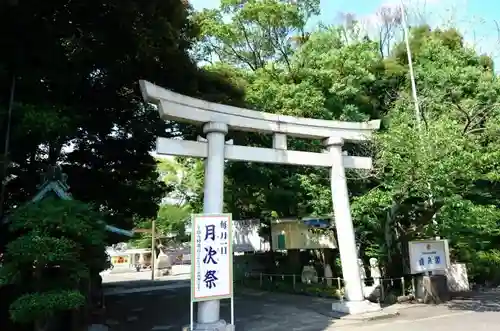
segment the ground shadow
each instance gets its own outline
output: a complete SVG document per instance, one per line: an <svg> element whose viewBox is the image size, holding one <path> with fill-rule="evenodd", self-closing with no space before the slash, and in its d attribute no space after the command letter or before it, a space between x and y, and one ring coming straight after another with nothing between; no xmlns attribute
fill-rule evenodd
<svg viewBox="0 0 500 331"><path fill-rule="evenodd" d="M190 281L185 279L178 279L180 280L171 279L147 280L142 279L140 280L127 280L111 282L103 283L103 289L114 289L121 288L119 289L134 288L153 287L157 287L165 285L170 285L176 283L190 283Z"/></svg>
<svg viewBox="0 0 500 331"><path fill-rule="evenodd" d="M237 330L254 331L268 330L279 331L287 331L299 328L304 331L318 331L325 330L336 324L335 316L332 316L331 306L332 300L321 298L289 294L250 290L244 288L235 292L235 324ZM222 301L221 313L221 317L228 321L230 320L230 300Z"/></svg>
<svg viewBox="0 0 500 331"><path fill-rule="evenodd" d="M190 322L190 295L189 280L179 281L163 281L137 280L105 284L106 288L113 291L106 296L106 322L113 331L179 330ZM276 331L289 331L300 326L302 331L315 331L326 330L336 322L324 313L332 306L327 301L323 300L294 295L277 295L273 293L256 291L248 292L243 289L235 289L235 299L234 304L236 329L243 331L271 330ZM220 316L229 323L231 319L231 309L230 300L222 300ZM194 310L194 316L196 321L196 304Z"/></svg>
<svg viewBox="0 0 500 331"><path fill-rule="evenodd" d="M500 293L493 290L482 292L476 292L476 291L455 295L452 301L447 304L450 310L465 310L479 312L500 312Z"/></svg>

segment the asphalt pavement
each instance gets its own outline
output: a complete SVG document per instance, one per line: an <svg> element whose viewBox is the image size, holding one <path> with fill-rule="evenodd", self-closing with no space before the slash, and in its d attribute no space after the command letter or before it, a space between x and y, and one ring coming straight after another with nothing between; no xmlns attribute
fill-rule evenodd
<svg viewBox="0 0 500 331"><path fill-rule="evenodd" d="M500 324L500 293L477 293L473 297L456 299L445 305L434 306L422 305L403 305L395 307L401 314L397 317L385 320L364 322L334 319L329 314L330 301L326 299L274 293L236 288L235 303L236 331L314 331L353 330L376 331L382 330L399 331L469 331L496 330ZM148 281L146 276L135 275L144 279L136 281L129 280L135 276L123 276L124 281L111 281L103 276L106 287L106 321L112 331L179 330L189 323L190 292L188 279L164 279L154 282ZM230 316L230 301L226 300L221 303L221 317L229 322Z"/></svg>
<svg viewBox="0 0 500 331"><path fill-rule="evenodd" d="M383 321L367 323L362 325L357 325L338 327L325 330L326 331L340 330L349 331L380 331L385 330L398 331L483 331L498 330L500 325L500 297L498 293L491 294L478 293L473 297L461 299L456 299L445 305L435 306L427 306L401 310L401 315L395 319Z"/></svg>

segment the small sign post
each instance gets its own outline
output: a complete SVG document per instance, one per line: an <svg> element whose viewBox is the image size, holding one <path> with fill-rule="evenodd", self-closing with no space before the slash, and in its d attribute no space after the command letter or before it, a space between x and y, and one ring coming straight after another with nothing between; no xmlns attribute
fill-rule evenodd
<svg viewBox="0 0 500 331"><path fill-rule="evenodd" d="M191 219L192 229L191 236L192 240L191 245L191 268L192 272L191 277L191 299L190 310L191 314L190 321L191 330L193 330L194 316L193 307L195 302L212 300L231 299L231 323L234 327L233 273L232 226L232 214L193 214Z"/></svg>
<svg viewBox="0 0 500 331"><path fill-rule="evenodd" d="M411 274L429 273L435 271L442 271L448 269L450 265L450 261L448 241L446 240L424 240L420 241L413 241L409 242L409 250L410 270Z"/></svg>

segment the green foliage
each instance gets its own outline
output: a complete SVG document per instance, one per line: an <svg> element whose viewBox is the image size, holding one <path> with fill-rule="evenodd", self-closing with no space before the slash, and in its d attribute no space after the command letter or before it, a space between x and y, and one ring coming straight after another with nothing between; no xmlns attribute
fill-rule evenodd
<svg viewBox="0 0 500 331"><path fill-rule="evenodd" d="M162 180L169 189L169 194L165 197L165 201L160 206L156 219L156 237L161 244L165 245L176 244L189 241L189 236L186 234L185 227L190 220L190 216L192 212L200 212L202 207L203 179L204 170L202 161L193 159L181 158L165 159L159 161L158 166L158 172ZM149 248L151 245L151 234L147 233L142 233L131 242L133 246L144 248ZM151 219L141 219L136 222L136 227L143 229L151 229L152 224Z"/></svg>
<svg viewBox="0 0 500 331"><path fill-rule="evenodd" d="M17 284L21 286L24 293L13 302L10 308L12 320L25 323L48 318L57 312L76 308L84 305L86 293L80 292L81 285L89 281L91 275L101 271L107 267L105 247L105 230L101 215L93 210L90 206L74 200L62 200L47 198L47 199L21 207L9 217L9 230L16 238L7 244L5 253L2 257L0 269L0 285Z"/></svg>
<svg viewBox="0 0 500 331"><path fill-rule="evenodd" d="M188 53L199 31L190 19L191 8L180 0L152 1L124 0L118 5L112 1L78 1L20 1L0 1L0 84L0 135L3 140L6 134L11 84L15 76L14 102L12 114L8 162L2 162L1 181L7 184L5 198L0 201L0 218L29 200L37 189L40 175L48 164L62 164L75 199L96 205L100 210L108 212L109 223L125 229L133 227L133 219L156 217L159 204L167 189L158 179L155 160L150 154L157 136L189 134L192 130L190 126L168 123L160 119L156 110L143 104L138 81L145 79L175 91L215 101L236 102L242 93L215 74L199 70Z"/></svg>
<svg viewBox="0 0 500 331"><path fill-rule="evenodd" d="M379 53L376 43L360 39L349 43L345 39L346 31L335 27L323 29L311 34L305 34L301 28L307 24L307 19L316 12L314 5L303 7L294 4L277 1L254 1L238 6L231 7L231 20L220 21L206 17L207 11L199 14L204 23L202 45L224 62L215 64L207 68L229 75L232 71L233 82L245 89L245 101L250 107L264 111L289 115L324 119L363 120L379 117L385 113L384 104L389 97L384 89L400 84L397 78L380 83L385 73L385 64ZM266 211L276 212L280 217L315 214L331 214L331 204L327 170L298 167L287 167L253 164L231 163L226 168L227 177L225 195L226 208L232 212L235 218L261 218ZM270 51L282 55L268 56L262 65L256 62L249 64L248 51L266 52L269 48L262 49L256 40L263 40L257 37L275 29L286 32L286 37L270 34L274 39L265 39L274 45ZM261 7L260 17L286 16L289 10L300 12L301 21L278 20L270 25L252 16L246 21L239 20L258 2ZM255 146L269 146L270 138L236 133L232 136L237 144ZM289 139L289 149L321 151L321 142ZM245 31L249 38L222 38L221 31ZM352 174L357 180L352 186L356 194L366 185L365 175ZM221 57L218 50L229 50L238 56ZM223 5L220 9L209 11L222 16L226 9ZM286 45L287 51L282 53L277 45ZM351 152L358 152L359 148L348 147ZM363 146L360 152L367 153Z"/></svg>
<svg viewBox="0 0 500 331"><path fill-rule="evenodd" d="M221 73L245 92L245 101L249 107L268 112L312 118L363 121L369 119L383 119L383 126L371 145L353 146L347 143L345 148L351 155L374 156L375 169L370 173L348 172L352 213L363 257L378 257L384 264L386 272L400 275L407 267L407 241L440 235L450 241L454 261L467 262L474 279L494 278L499 269L496 254L500 240L498 207L500 203L499 178L500 86L490 58L466 46L457 29L432 29L422 26L411 29L410 45L412 50L421 112L417 126L408 73L406 47L402 40L394 40L383 45L384 40L372 40L361 33L362 29L355 20L343 26L320 26L310 34L303 31L308 19L316 12L290 2L254 0L242 4L230 1L223 2L220 8L195 14L202 36L199 46L206 58L215 59L209 70ZM225 196L226 208L235 218L262 217L266 211L273 211L278 217L331 214L331 200L327 170L233 163L228 165ZM234 134L235 143L253 146L270 146L269 138L260 136ZM288 149L321 151L321 142L290 139Z"/></svg>
<svg viewBox="0 0 500 331"><path fill-rule="evenodd" d="M496 249L486 250L487 251L479 250L474 252L474 256L472 257L474 262L470 264L469 268L470 276L478 282L490 284L496 284L500 283L500 250Z"/></svg>
<svg viewBox="0 0 500 331"><path fill-rule="evenodd" d="M10 258L20 266L32 265L33 261L41 265L70 261L75 260L78 256L75 252L77 246L74 242L65 238L59 238L47 237L47 233L29 233L14 240L7 245L7 251L10 252Z"/></svg>
<svg viewBox="0 0 500 331"><path fill-rule="evenodd" d="M319 0L305 0L292 3L287 1L273 0L266 1L254 0L244 2L232 0L222 0L219 9L205 10L196 14L194 20L200 28L200 37L202 41L199 49L201 58L210 61L215 54L219 60L254 70L264 67L268 61L272 61L276 59L282 60L289 65L289 57L293 50L293 43L289 35L298 32L301 36L306 37L305 27L308 19L319 13ZM222 17L231 17L230 23Z"/></svg>
<svg viewBox="0 0 500 331"><path fill-rule="evenodd" d="M12 320L22 323L28 323L37 320L43 320L52 317L55 312L77 309L85 304L85 298L79 291L63 290L40 293L31 293L23 295L18 298L11 304L10 313Z"/></svg>
<svg viewBox="0 0 500 331"><path fill-rule="evenodd" d="M348 172L352 211L363 258L378 256L385 264L385 272L401 274L405 270L406 242L438 235L449 239L454 260L467 262L475 280L496 279L498 274L499 220L500 84L491 59L466 46L458 29L431 29L426 25L411 29L411 44L421 111L417 128L409 80L406 46L401 40L386 41L369 39L355 19L342 26L320 26L316 29L305 29L319 12L319 0L286 1L276 0L222 0L219 8L195 13L181 1L122 1L119 6L106 2L53 2L0 4L0 48L11 50L0 54L0 90L8 92L13 76L17 78L10 151L5 160L7 192L2 211L7 211L31 198L45 163L63 162L74 197L110 214L117 226L147 228L155 216L159 233L179 241L185 240L184 225L189 213L201 211L203 196L203 162L186 159L157 163L149 153L158 134L193 139L199 132L199 128L161 120L153 109L143 105L136 81L147 79L172 90L205 99L281 114L322 119L360 121L383 118L383 126L371 145L344 145L350 155L373 156L375 167L371 172ZM28 282L34 277L29 262L65 265L59 286L69 288L91 270L99 270L105 261L101 247L104 232L82 206L31 205L11 216L11 228L17 238L9 244L0 275L2 282ZM260 218L266 222L277 217L331 214L331 197L327 169L237 163L226 165L225 208L237 218ZM271 146L270 137L230 131L229 137L238 145ZM288 149L321 152L321 142L289 139ZM8 93L0 93L0 134L4 136ZM210 63L201 71L188 55L189 50L198 59ZM43 287L49 292L56 285L47 280ZM163 197L170 201L157 209ZM141 243L149 245L146 235ZM61 148L71 144L71 150Z"/></svg>
<svg viewBox="0 0 500 331"><path fill-rule="evenodd" d="M52 247L42 246L40 250L34 249L32 254L52 252L50 254L76 254L80 257L84 257L83 261L89 268L100 271L106 268L106 257L103 248L107 238L103 220L104 215L93 210L92 206L73 200L63 200L47 198L40 202L29 204L19 209L9 218L10 222L9 230L14 233L25 232L25 235L8 244L11 245L18 241L29 240L30 237L34 237L42 244L54 245ZM19 248L20 254L28 254L23 252L22 244ZM55 258L49 256L45 258Z"/></svg>
<svg viewBox="0 0 500 331"><path fill-rule="evenodd" d="M168 204L163 204L160 207L156 221L156 229L155 236L158 242L166 246L185 242L189 241L189 237L185 231L185 226L190 222L191 208L188 204L183 206ZM138 237L132 240L132 244L134 247L145 248L151 248L151 233L141 233ZM136 228L146 229L150 230L152 224L151 220L143 220L136 223Z"/></svg>
<svg viewBox="0 0 500 331"><path fill-rule="evenodd" d="M166 234L170 234L175 237L177 241L181 242L187 239L185 231L185 226L190 222L191 208L187 205L182 206L168 205L162 205L159 211L157 220L158 232Z"/></svg>
<svg viewBox="0 0 500 331"><path fill-rule="evenodd" d="M173 204L181 206L189 202L192 206L201 200L200 192L203 190L203 181L204 171L203 162L200 160L185 158L177 158L170 160L166 159L162 160L158 163L158 171L162 180L170 190L166 197Z"/></svg>

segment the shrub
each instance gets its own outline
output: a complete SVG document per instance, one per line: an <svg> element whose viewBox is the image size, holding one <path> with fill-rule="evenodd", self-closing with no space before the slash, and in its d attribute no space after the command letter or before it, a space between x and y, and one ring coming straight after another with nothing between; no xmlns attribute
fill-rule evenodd
<svg viewBox="0 0 500 331"><path fill-rule="evenodd" d="M87 205L77 201L46 199L39 202L30 204L17 210L9 218L9 230L17 237L8 244L1 262L0 273L0 284L19 284L23 293L13 301L10 307L10 316L13 321L23 323L37 322L36 325L41 325L59 312L77 309L85 304L87 293L81 291L82 284L88 284L91 274L103 270L107 263L105 249L105 229L99 213L95 212Z"/></svg>

